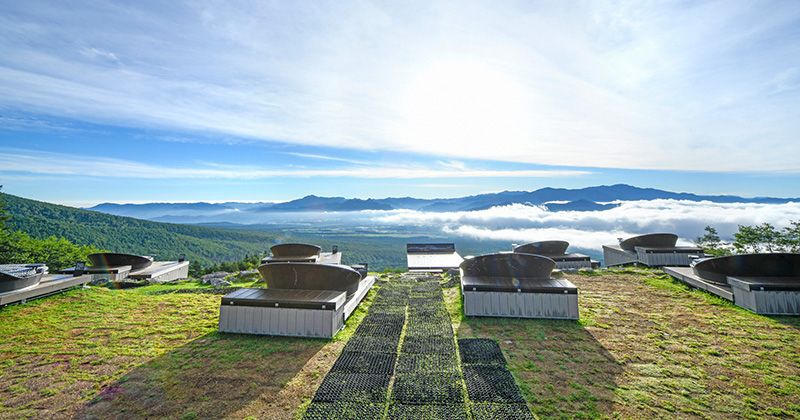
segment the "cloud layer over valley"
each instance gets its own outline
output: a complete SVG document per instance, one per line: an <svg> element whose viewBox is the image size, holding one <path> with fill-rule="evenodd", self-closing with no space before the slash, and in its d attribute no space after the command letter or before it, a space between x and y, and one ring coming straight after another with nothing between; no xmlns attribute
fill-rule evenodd
<svg viewBox="0 0 800 420"><path fill-rule="evenodd" d="M519 243L536 240L559 239L569 241L575 248L596 249L603 244L614 243L616 238L650 232L674 232L686 243L701 235L704 227L710 225L716 227L723 238L730 238L740 225L753 225L768 222L781 228L793 220L800 220L800 203L773 204L721 203L668 200L620 202L620 206L609 210L586 212L551 212L541 207L518 204L487 209L483 211L435 213L404 210L388 212L374 212L373 222L381 224L428 226L445 234L495 240L505 240Z"/></svg>

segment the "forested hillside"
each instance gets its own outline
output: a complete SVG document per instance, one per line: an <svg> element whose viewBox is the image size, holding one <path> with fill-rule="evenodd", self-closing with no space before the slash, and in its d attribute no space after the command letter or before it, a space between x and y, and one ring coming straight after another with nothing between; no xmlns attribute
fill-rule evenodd
<svg viewBox="0 0 800 420"><path fill-rule="evenodd" d="M9 228L25 232L36 238L46 238L52 236L62 237L78 244L89 245L113 251L155 256L160 259L173 259L184 253L188 259L207 265L216 262L240 260L247 255L260 254L266 251L270 245L276 242L276 236L269 233L198 226L161 223L111 215L32 200L6 194L1 195L11 219L7 223Z"/></svg>

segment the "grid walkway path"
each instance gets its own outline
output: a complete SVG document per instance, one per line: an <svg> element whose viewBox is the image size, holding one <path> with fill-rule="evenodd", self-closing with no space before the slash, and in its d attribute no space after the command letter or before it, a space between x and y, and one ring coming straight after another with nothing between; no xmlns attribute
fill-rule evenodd
<svg viewBox="0 0 800 420"><path fill-rule="evenodd" d="M474 339L455 340L450 317L446 309L438 277L406 274L382 284L367 314L322 382L305 414L304 419L454 419L533 419L507 367L499 347L494 340Z"/></svg>

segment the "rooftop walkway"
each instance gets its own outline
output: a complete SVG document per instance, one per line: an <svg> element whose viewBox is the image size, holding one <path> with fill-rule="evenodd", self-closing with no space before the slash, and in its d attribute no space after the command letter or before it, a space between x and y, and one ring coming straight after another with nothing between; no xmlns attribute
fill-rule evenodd
<svg viewBox="0 0 800 420"><path fill-rule="evenodd" d="M317 390L305 414L304 419L352 418L357 419L417 419L422 418L467 419L470 411L473 418L533 419L507 366L498 344L494 340L480 339L455 340L450 318L446 309L438 276L408 273L381 286L367 314Z"/></svg>

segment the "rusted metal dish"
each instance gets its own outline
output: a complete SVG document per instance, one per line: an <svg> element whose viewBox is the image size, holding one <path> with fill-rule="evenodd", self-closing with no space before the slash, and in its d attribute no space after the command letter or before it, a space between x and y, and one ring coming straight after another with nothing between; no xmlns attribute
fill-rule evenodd
<svg viewBox="0 0 800 420"><path fill-rule="evenodd" d="M131 271L137 271L149 267L153 262L152 257L148 257L129 254L115 253L94 253L96 254L91 254L87 257L93 267L108 267L131 266Z"/></svg>
<svg viewBox="0 0 800 420"><path fill-rule="evenodd" d="M31 264L29 265L19 264L0 265L0 293L4 293L18 290L37 285L41 280L42 276L47 272L47 267L42 264Z"/></svg>
<svg viewBox="0 0 800 420"><path fill-rule="evenodd" d="M529 243L515 247L513 251L516 253L522 253L539 255L550 256L560 256L566 254L567 249L569 246L569 242L554 240L550 240L548 241L541 241Z"/></svg>
<svg viewBox="0 0 800 420"><path fill-rule="evenodd" d="M705 280L717 283L727 284L727 277L796 277L800 280L800 253L761 253L759 254L746 254L711 258L697 261L692 266L694 273Z"/></svg>
<svg viewBox="0 0 800 420"><path fill-rule="evenodd" d="M272 256L278 258L299 258L297 259L317 257L321 254L321 247L312 244L296 243L285 243L275 245L270 248Z"/></svg>
<svg viewBox="0 0 800 420"><path fill-rule="evenodd" d="M651 234L646 234L632 237L620 242L619 245L622 249L629 251L635 251L635 247L658 248L671 248L675 247L678 239L677 235L669 233L653 233Z"/></svg>
<svg viewBox="0 0 800 420"><path fill-rule="evenodd" d="M345 291L348 297L356 293L359 287L359 283L362 277L359 272L349 267L340 265L297 262L278 262L260 265L258 270L270 289L281 289L318 290L332 290Z"/></svg>
<svg viewBox="0 0 800 420"><path fill-rule="evenodd" d="M487 277L511 277L524 278L533 280L538 279L550 279L552 271L556 267L556 263L552 259L539 255L520 253L497 253L478 256L467 259L461 263L460 267L464 276Z"/></svg>

